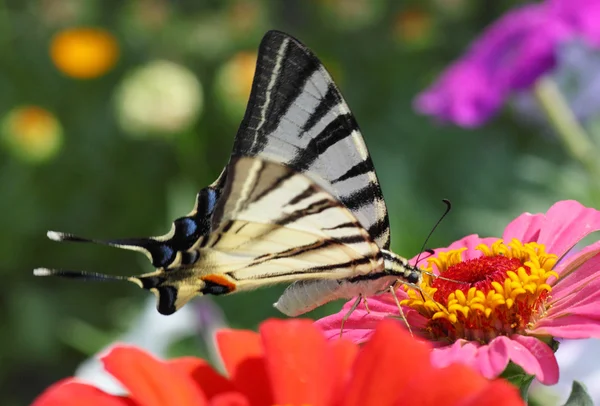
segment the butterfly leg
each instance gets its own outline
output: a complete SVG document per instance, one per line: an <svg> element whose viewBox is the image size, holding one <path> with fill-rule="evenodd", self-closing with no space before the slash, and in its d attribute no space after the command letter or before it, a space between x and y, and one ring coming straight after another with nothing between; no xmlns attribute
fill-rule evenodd
<svg viewBox="0 0 600 406"><path fill-rule="evenodd" d="M389 290L399 310L401 316L406 325L408 330L412 337L414 337L412 330L403 311L402 307L398 298L395 292L395 284L389 287Z"/></svg>
<svg viewBox="0 0 600 406"><path fill-rule="evenodd" d="M348 312L346 313L342 319L341 323L340 332L339 338L342 338L345 323L353 312L355 311L360 303L363 299L363 295L359 295Z"/></svg>
<svg viewBox="0 0 600 406"><path fill-rule="evenodd" d="M368 302L366 297L364 297L361 295L360 297L362 298L367 314L370 314L370 310L368 306Z"/></svg>

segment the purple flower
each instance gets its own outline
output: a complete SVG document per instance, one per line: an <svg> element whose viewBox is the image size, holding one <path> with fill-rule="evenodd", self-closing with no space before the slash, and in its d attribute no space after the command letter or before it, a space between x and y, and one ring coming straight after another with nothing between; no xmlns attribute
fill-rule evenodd
<svg viewBox="0 0 600 406"><path fill-rule="evenodd" d="M559 44L576 36L582 36L590 43L600 45L600 0L549 0L549 2L523 6L508 12L486 29L483 33L470 47L464 56L450 66L432 86L416 97L415 107L419 112L434 116L443 121L449 121L465 127L475 127L482 124L496 113L510 94L531 87L538 78L554 68Z"/></svg>
<svg viewBox="0 0 600 406"><path fill-rule="evenodd" d="M565 23L569 25L571 29L582 37L591 45L596 47L600 47L600 0L549 0L551 13L557 18L562 19Z"/></svg>

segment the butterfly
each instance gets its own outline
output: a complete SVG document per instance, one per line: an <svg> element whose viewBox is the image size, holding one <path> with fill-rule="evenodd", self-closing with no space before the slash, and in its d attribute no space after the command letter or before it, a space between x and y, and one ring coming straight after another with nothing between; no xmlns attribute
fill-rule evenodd
<svg viewBox="0 0 600 406"><path fill-rule="evenodd" d="M268 31L260 44L255 74L247 109L235 138L230 160L216 181L198 193L194 209L186 216L175 220L169 233L159 237L106 240L93 240L50 230L48 238L58 241L92 242L142 252L149 258L156 271L138 276L111 276L97 273L39 268L33 272L39 276L53 275L94 280L128 280L158 296L157 310L163 314L171 314L197 295L224 295L281 283L290 284L274 306L289 316L300 315L332 300L358 297L352 310L367 296L393 290L399 282L418 288L424 272L390 250L390 227L386 205L372 161L356 121L333 80L317 57L295 38L278 31Z"/></svg>

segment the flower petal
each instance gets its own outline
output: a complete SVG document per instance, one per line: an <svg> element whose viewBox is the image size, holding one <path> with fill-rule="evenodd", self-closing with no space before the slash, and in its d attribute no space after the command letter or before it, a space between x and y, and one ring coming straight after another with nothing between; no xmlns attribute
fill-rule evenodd
<svg viewBox="0 0 600 406"><path fill-rule="evenodd" d="M31 406L79 406L83 404L87 406L134 406L134 402L125 398L109 394L89 385L79 382L72 378L68 378L55 383L48 388L38 397L34 401Z"/></svg>
<svg viewBox="0 0 600 406"><path fill-rule="evenodd" d="M378 322L387 317L394 312L398 312L397 307L385 300L385 294L368 299L369 313L362 302L345 322L342 337L356 343L361 343L366 341L371 337ZM314 322L323 332L327 339L337 339L340 335L340 331L343 319L353 305L356 299L352 299L344 305L338 313L320 319Z"/></svg>
<svg viewBox="0 0 600 406"><path fill-rule="evenodd" d="M598 271L600 268L600 241L586 247L580 251L569 256L563 260L555 267L555 271L559 274L559 280L555 282L552 291L552 297L554 301L566 294L587 285L594 280L600 275Z"/></svg>
<svg viewBox="0 0 600 406"><path fill-rule="evenodd" d="M596 0L548 0L551 6L551 10L555 13L557 17L569 24L576 33L584 38L591 46L600 47L600 25L597 23L600 18L600 3Z"/></svg>
<svg viewBox="0 0 600 406"><path fill-rule="evenodd" d="M565 292L566 294L559 298L553 298L550 309L544 318L540 319L540 322L554 318L560 318L570 314L575 314L578 307L590 305L599 306L600 300L600 278L594 278L590 283L576 290Z"/></svg>
<svg viewBox="0 0 600 406"><path fill-rule="evenodd" d="M504 231L502 238L505 242L509 242L513 239L516 239L524 243L531 242L538 242L540 231L545 222L545 218L544 214L539 214L523 213L507 225Z"/></svg>
<svg viewBox="0 0 600 406"><path fill-rule="evenodd" d="M529 333L543 335L547 335L559 338L572 339L600 338L600 321L597 319L590 319L589 317L573 315L563 317L550 319L545 319L539 322Z"/></svg>
<svg viewBox="0 0 600 406"><path fill-rule="evenodd" d="M539 238L536 241L545 245L547 252L555 254L560 258L586 236L593 232L600 230L600 211L583 206L579 202L571 200L557 202L546 212L544 224L540 228Z"/></svg>
<svg viewBox="0 0 600 406"><path fill-rule="evenodd" d="M149 354L137 348L128 346L115 346L102 359L105 369L121 382L128 390L132 399L141 406L161 406L165 404L175 404L179 406L200 406L206 404L206 400L200 389L190 377L172 368L168 364L153 357Z"/></svg>
<svg viewBox="0 0 600 406"><path fill-rule="evenodd" d="M461 406L477 406L481 405L496 406L523 406L524 403L518 392L517 388L500 379L493 381L483 390L460 403Z"/></svg>
<svg viewBox="0 0 600 406"><path fill-rule="evenodd" d="M193 357L185 357L168 361L169 367L179 372L192 378L202 390L207 399L212 402L212 398L222 393L226 393L235 391L235 385L226 378L215 371L207 361Z"/></svg>
<svg viewBox="0 0 600 406"><path fill-rule="evenodd" d="M479 345L476 343L467 341L461 339L448 346L439 347L432 350L431 357L431 364L439 368L444 368L454 363L458 363L472 366L476 365L477 353L479 349Z"/></svg>
<svg viewBox="0 0 600 406"><path fill-rule="evenodd" d="M481 257L482 253L478 250L476 250L476 247L481 244L484 244L489 246L493 243L498 240L498 238L492 237L486 237L484 238L480 237L476 234L472 234L454 242L450 246L443 248L438 248L433 250L435 256L442 252L446 252L463 248L468 248L462 254L462 259L467 260L476 258ZM409 262L414 263L416 256ZM439 273L437 269L435 269L436 273Z"/></svg>
<svg viewBox="0 0 600 406"><path fill-rule="evenodd" d="M413 104L415 109L420 113L433 116L443 122L452 122L467 128L476 127L482 124L494 114L502 104L503 96L502 91L491 83L484 70L479 66L468 61L458 61L447 69L434 84L416 97Z"/></svg>
<svg viewBox="0 0 600 406"><path fill-rule="evenodd" d="M330 404L334 396L333 389L343 372L334 363L325 338L315 325L309 320L283 320L271 319L261 324L260 331L265 350L265 360L272 387L274 404L308 404L317 406Z"/></svg>
<svg viewBox="0 0 600 406"><path fill-rule="evenodd" d="M549 18L547 4L532 4L514 8L505 14L488 27L471 45L466 54L448 68L433 85L417 97L414 107L420 112L435 116L444 121L450 121L465 127L475 127L481 125L496 113L510 93L530 87L537 79L555 66L557 44L573 35L569 25L557 18Z"/></svg>
<svg viewBox="0 0 600 406"><path fill-rule="evenodd" d="M505 343L501 344L507 348L510 359L516 364L522 367L527 374L535 375L540 382L546 385L552 385L558 382L559 374L559 367L555 356L552 350L548 345L534 337L519 335L513 335L510 339L506 338ZM512 344L515 342L519 343L522 347ZM530 353L534 358L530 358Z"/></svg>
<svg viewBox="0 0 600 406"><path fill-rule="evenodd" d="M413 375L410 385L410 396L405 397L408 401L397 403L407 405L414 404L414 399L418 399L421 406L453 405L461 405L470 404L477 405L484 404L489 405L493 404L500 405L524 405L516 388L504 380L489 381L473 369L465 365L453 364L445 368L429 370L422 374ZM491 389L501 396L496 398L489 395ZM435 389L430 386L427 382L435 382ZM474 403L473 399L479 399L478 403Z"/></svg>
<svg viewBox="0 0 600 406"><path fill-rule="evenodd" d="M345 400L343 404L347 406L371 404L381 406L394 405L399 398L411 392L408 384L412 375L432 369L429 359L430 348L426 343L417 341L410 336L397 322L390 320L383 320L377 327L371 339L366 343L357 357L354 367L354 373L349 382Z"/></svg>
<svg viewBox="0 0 600 406"><path fill-rule="evenodd" d="M544 384L554 384L558 379L558 366L551 348L536 338L518 335L514 335L510 338L503 336L496 337L489 344L481 345L471 342L456 342L452 346L437 348L432 351L432 363L437 366L446 366L455 362L471 366L482 373L482 375L490 379L499 376L504 370L510 360L519 365L528 373L534 375Z"/></svg>
<svg viewBox="0 0 600 406"><path fill-rule="evenodd" d="M251 404L247 398L238 392L223 392L225 393L220 393L213 398L212 398L210 402L210 406L250 406Z"/></svg>
<svg viewBox="0 0 600 406"><path fill-rule="evenodd" d="M238 390L247 396L251 404L273 404L271 390L264 360L264 351L261 339L258 333L246 330L235 330L223 329L216 332L216 339L220 354L226 369Z"/></svg>
<svg viewBox="0 0 600 406"><path fill-rule="evenodd" d="M396 319L405 327L404 321L400 317L398 308L391 294L385 293L379 295L367 298L369 311L365 307L364 302L360 304L345 322L342 337L356 343L361 343L367 341L373 333L375 328L381 320L388 318ZM319 319L315 323L323 332L327 339L335 339L339 338L343 319L353 305L356 299L352 299L344 305L342 309L338 313ZM417 334L418 329L425 327L425 318L413 309L403 306L403 313ZM399 300L406 298L406 293L401 289L397 289L396 294Z"/></svg>
<svg viewBox="0 0 600 406"><path fill-rule="evenodd" d="M332 390L338 397L346 391L345 387L353 373L352 367L360 348L354 343L346 339L335 340L329 341L330 350L332 358L330 362L339 370L337 382L334 382ZM340 402L336 402L337 405Z"/></svg>

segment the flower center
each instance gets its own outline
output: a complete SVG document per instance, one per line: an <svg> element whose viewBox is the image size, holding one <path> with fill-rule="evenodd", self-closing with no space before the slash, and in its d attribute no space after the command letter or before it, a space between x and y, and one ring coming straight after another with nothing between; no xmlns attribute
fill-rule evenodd
<svg viewBox="0 0 600 406"><path fill-rule="evenodd" d="M521 334L546 311L546 304L551 287L546 281L551 277L558 278L558 274L552 270L557 261L556 255L546 253L543 245L535 243L521 243L517 239L505 244L501 239L489 246L482 244L475 248L483 253L481 257L463 261L462 253L466 248L440 253L437 258L430 258L427 270L433 274L433 264L439 272L439 276L435 277L425 274L419 290L407 289L408 298L400 303L413 308L428 319L426 330L431 339L456 341L461 338L486 342L499 335Z"/></svg>
<svg viewBox="0 0 600 406"><path fill-rule="evenodd" d="M449 295L458 289L467 294L469 289L472 287L485 292L492 290L492 282L496 282L503 283L507 276L508 271L517 271L519 267L523 266L520 260L513 258L509 258L502 256L496 256L492 257L484 256L482 257L461 262L450 266L443 274L444 278L460 281L465 283L460 283L438 278L433 281L430 287L438 289L433 296L434 300L446 305ZM525 271L529 271L528 266Z"/></svg>

